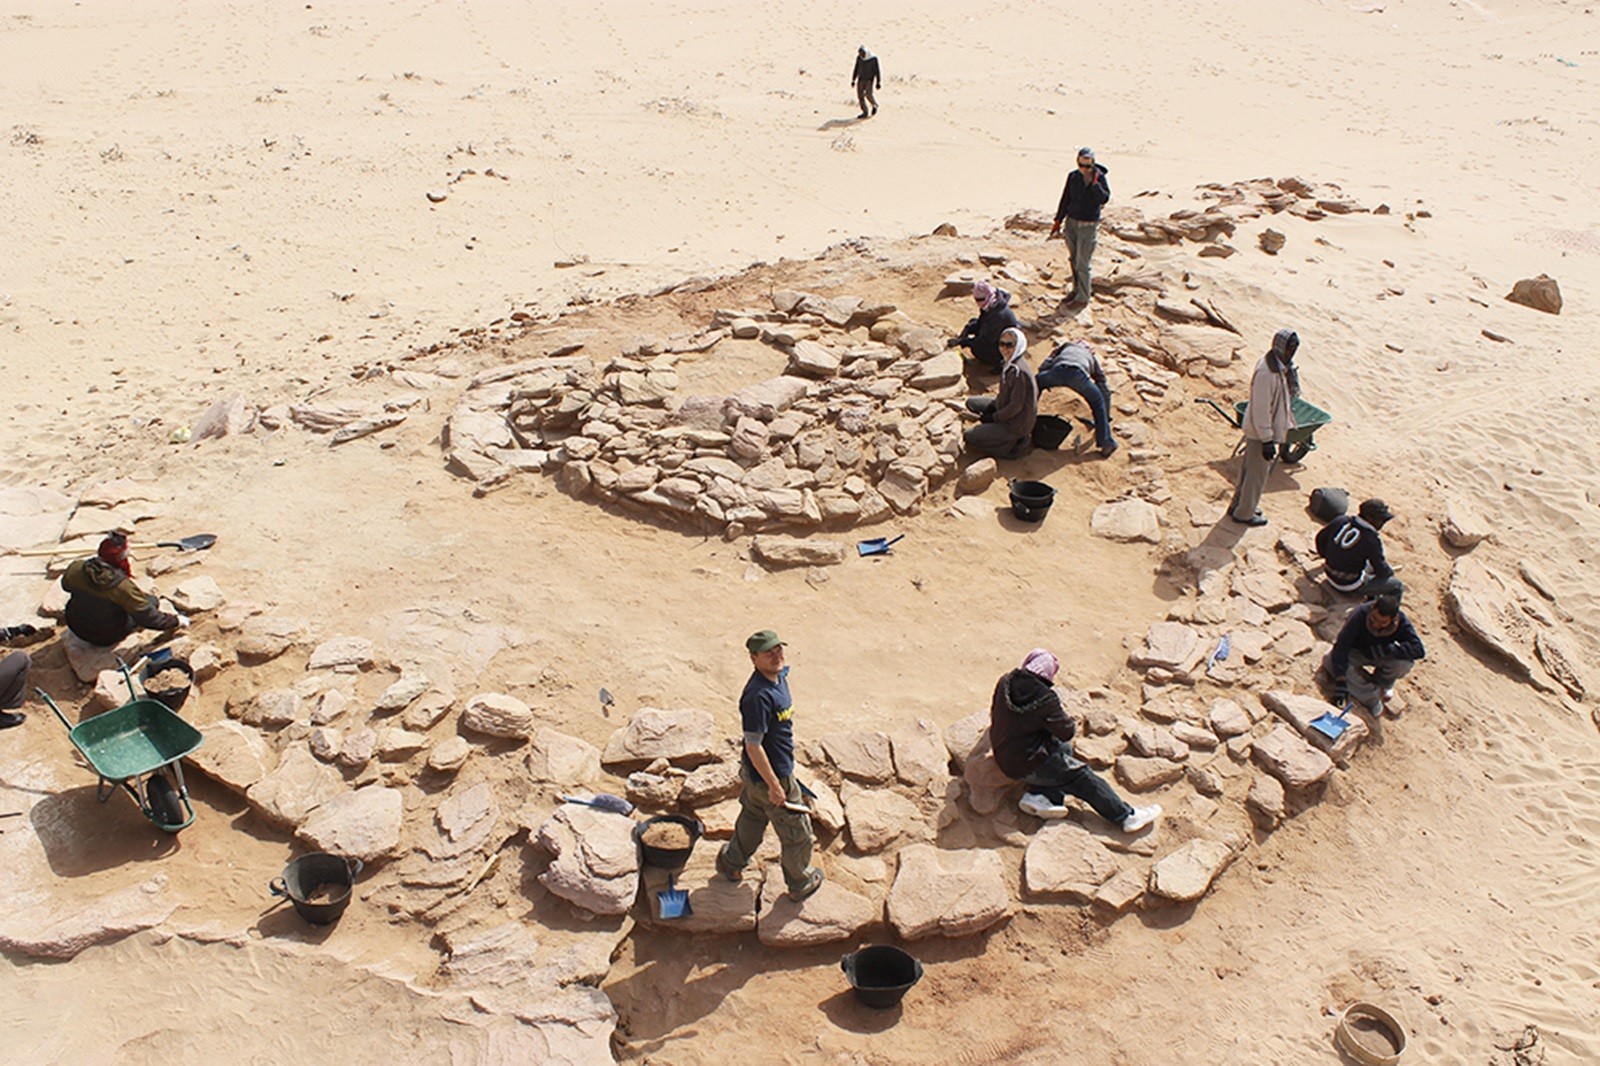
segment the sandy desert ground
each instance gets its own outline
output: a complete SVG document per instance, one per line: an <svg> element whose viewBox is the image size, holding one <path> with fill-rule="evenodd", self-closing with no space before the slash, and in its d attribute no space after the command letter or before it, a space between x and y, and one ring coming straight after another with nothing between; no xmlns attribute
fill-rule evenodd
<svg viewBox="0 0 1600 1066"><path fill-rule="evenodd" d="M1494 531L1471 556L1511 576L1532 565L1584 677L1600 634L1590 556L1600 536L1595 292L1600 291L1597 86L1600 22L1585 3L1408 1L920 4L893 10L688 3L40 3L0 4L6 195L0 202L0 374L6 383L0 486L79 493L127 477L153 494L140 540L210 530L221 539L199 564L231 597L311 622L319 636L398 634L412 610L465 612L494 640L457 663L456 690L518 694L557 728L601 746L619 721L600 717L591 693L607 685L620 707L703 707L728 717L748 666L738 641L769 624L790 640L804 733L889 728L921 716L943 727L984 707L995 678L1038 643L1062 652L1069 683L1139 700L1125 642L1165 616L1176 596L1163 559L1216 534L1189 522L1183 505L1227 500L1231 435L1187 398L1145 418L1168 455L1170 534L1162 545L1118 545L1087 536L1090 511L1122 493L1126 460L1064 464L1036 453L1005 471L1058 485L1057 509L1030 535L1001 519L1003 484L987 491L988 514L939 506L871 532L907 532L890 566L841 565L823 582L749 566L749 545L642 522L526 477L480 499L444 466L437 435L460 385L446 385L397 428L337 449L302 431L170 443L214 403L242 393L253 407L360 396L380 369L425 352L474 373L527 348L512 313L617 323L599 349L780 286L868 296L953 331L967 305L937 298L939 279L990 250L1060 273L1065 249L1000 227L1013 211L1052 209L1077 144L1096 146L1120 206L1154 218L1202 202L1201 184L1293 175L1387 212L1269 220L1288 240L1276 257L1256 248L1263 219L1241 224L1231 258L1200 258L1195 244L1138 247L1139 265L1226 307L1252 359L1281 324L1300 330L1306 391L1337 416L1305 467L1276 474L1265 504L1274 524L1227 546L1271 548L1280 529L1312 530L1304 493L1322 483L1386 498L1400 516L1387 533L1430 657L1406 683L1407 709L1314 806L1251 843L1197 906L1148 909L1108 923L1037 901L985 936L917 942L928 976L890 1017L855 1008L839 978L838 945L776 952L750 936L691 939L641 931L625 939L600 988L617 1008L619 1061L698 1064L762 1049L783 1062L1338 1062L1331 1011L1362 997L1400 1012L1414 1041L1406 1061L1517 1064L1600 1060L1600 963L1596 963L1600 757L1591 702L1531 686L1460 631L1445 602L1456 551L1437 532L1448 507L1470 508ZM434 986L441 952L428 927L355 905L331 933L313 935L270 907L264 888L297 847L220 786L194 783L199 816L175 848L121 800L97 808L59 727L36 701L23 728L0 734L0 809L34 814L2 824L7 900L68 913L157 878L178 906L159 927L55 963L9 954L0 969L7 1061L516 1061ZM527 849L513 849L468 913L562 925L543 903L531 914ZM39 561L0 556L0 625L31 618L49 586ZM848 64L862 41L883 57L882 113L857 123ZM287 665L221 675L192 713L213 719L244 687L288 683ZM55 645L36 645L36 681L72 705L87 698ZM1554 317L1504 300L1517 279L1556 276L1567 305ZM725 279L698 301L610 303L699 275ZM1262 678L1313 689L1305 658ZM510 756L485 776L521 801ZM739 378L713 351L700 372L709 384ZM1135 265L1105 237L1098 266Z"/></svg>

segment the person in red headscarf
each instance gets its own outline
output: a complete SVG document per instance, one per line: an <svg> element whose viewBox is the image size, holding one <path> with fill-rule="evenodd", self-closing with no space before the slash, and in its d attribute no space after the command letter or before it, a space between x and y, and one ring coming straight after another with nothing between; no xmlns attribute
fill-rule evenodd
<svg viewBox="0 0 1600 1066"><path fill-rule="evenodd" d="M145 591L133 580L126 535L111 532L101 543L95 557L74 561L59 582L70 595L65 616L68 628L84 642L104 647L114 647L136 628L169 631L186 627L188 621L183 615L161 611L157 596Z"/></svg>

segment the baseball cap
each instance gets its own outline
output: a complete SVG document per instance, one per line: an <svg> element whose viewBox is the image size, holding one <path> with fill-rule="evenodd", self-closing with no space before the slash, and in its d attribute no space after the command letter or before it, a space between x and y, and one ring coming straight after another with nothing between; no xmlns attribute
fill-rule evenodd
<svg viewBox="0 0 1600 1066"><path fill-rule="evenodd" d="M745 644L748 651L753 654L768 652L775 648L784 644L773 630L762 630L753 634L746 640Z"/></svg>
<svg viewBox="0 0 1600 1066"><path fill-rule="evenodd" d="M1358 513L1360 517L1375 526L1380 526L1394 518L1392 512L1383 500L1376 498L1365 500L1358 508Z"/></svg>

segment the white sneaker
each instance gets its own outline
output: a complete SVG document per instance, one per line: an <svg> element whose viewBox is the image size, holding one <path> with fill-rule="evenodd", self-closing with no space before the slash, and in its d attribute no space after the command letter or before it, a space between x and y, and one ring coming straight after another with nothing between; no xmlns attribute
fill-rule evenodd
<svg viewBox="0 0 1600 1066"><path fill-rule="evenodd" d="M1162 813L1162 808L1158 805L1135 808L1131 814L1122 822L1121 828L1124 833L1135 833L1148 826L1156 820Z"/></svg>
<svg viewBox="0 0 1600 1066"><path fill-rule="evenodd" d="M1019 808L1026 813L1042 819L1051 820L1065 818L1070 812L1065 806L1054 804L1046 797L1032 793L1025 793L1019 801Z"/></svg>

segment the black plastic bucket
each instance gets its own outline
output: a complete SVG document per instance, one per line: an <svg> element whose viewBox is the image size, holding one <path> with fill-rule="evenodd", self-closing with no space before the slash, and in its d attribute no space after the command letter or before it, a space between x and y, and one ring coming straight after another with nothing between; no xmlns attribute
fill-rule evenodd
<svg viewBox="0 0 1600 1066"><path fill-rule="evenodd" d="M268 887L273 895L288 898L299 915L309 923L323 925L335 922L348 906L355 876L361 871L363 865L359 859L349 861L333 854L317 852L308 854L292 861L284 870L281 877L272 881Z"/></svg>
<svg viewBox="0 0 1600 1066"><path fill-rule="evenodd" d="M1055 490L1045 482L1026 480L1015 480L1010 482L1010 497L1014 515L1020 520L1028 522L1041 522L1054 502Z"/></svg>
<svg viewBox="0 0 1600 1066"><path fill-rule="evenodd" d="M639 846L643 862L648 865L670 871L681 871L686 865L695 844L703 833L703 824L696 819L681 815L663 815L650 818L637 824L633 832L634 838ZM666 848L648 843L645 838L651 828L664 824L674 824L680 826L689 833L689 844L681 848Z"/></svg>
<svg viewBox="0 0 1600 1066"><path fill-rule="evenodd" d="M138 680L148 697L161 703L174 712L179 711L191 693L194 681L193 671L188 662L166 655L149 657L139 671ZM150 687L149 680L169 671L178 671L185 679L184 684L157 689Z"/></svg>
<svg viewBox="0 0 1600 1066"><path fill-rule="evenodd" d="M923 976L923 969L919 961L902 949L888 945L866 947L855 953L843 956L840 964L860 1002L869 1007L882 1009L896 1006L903 997Z"/></svg>

